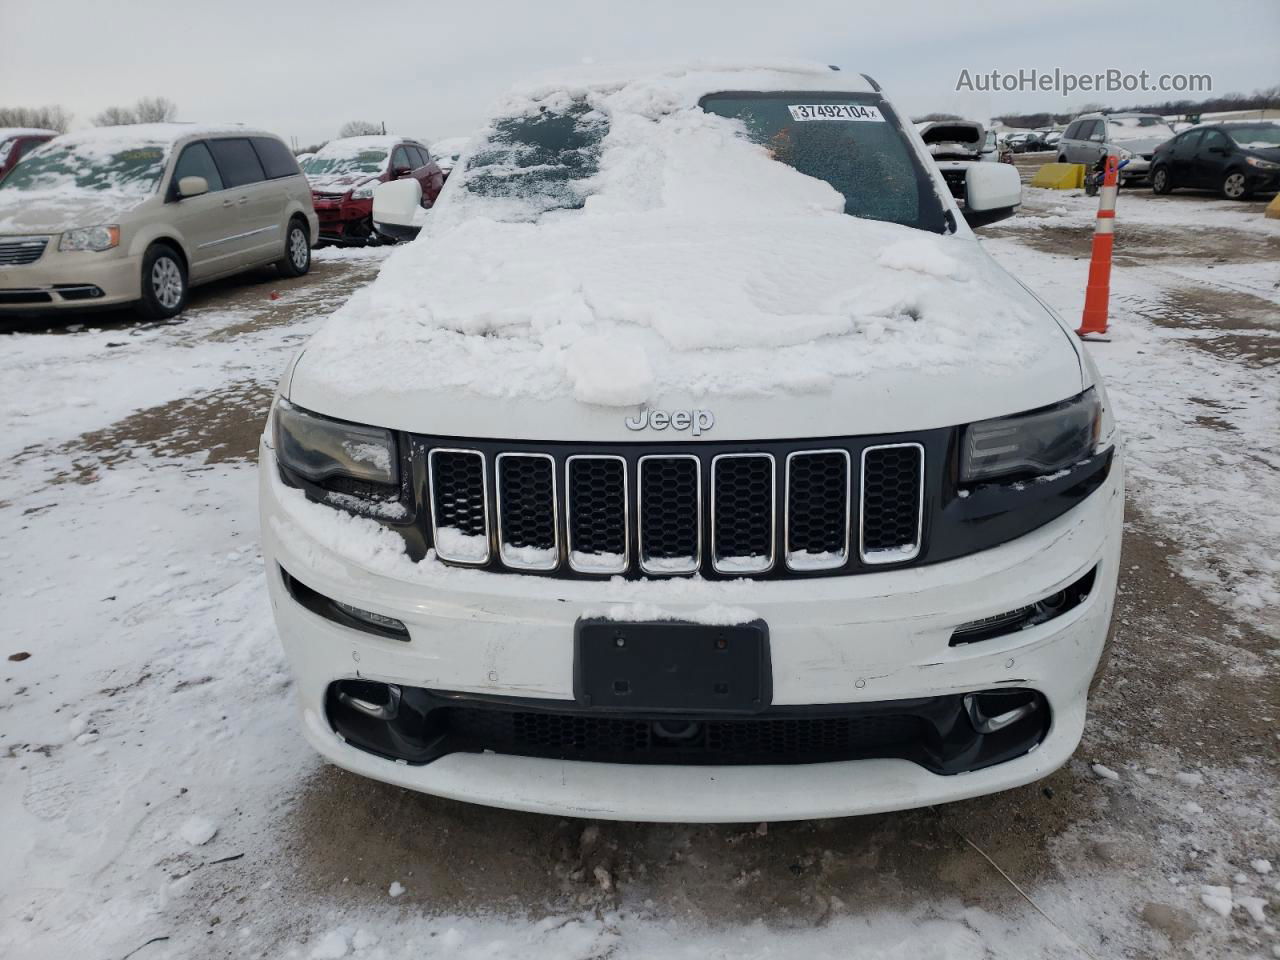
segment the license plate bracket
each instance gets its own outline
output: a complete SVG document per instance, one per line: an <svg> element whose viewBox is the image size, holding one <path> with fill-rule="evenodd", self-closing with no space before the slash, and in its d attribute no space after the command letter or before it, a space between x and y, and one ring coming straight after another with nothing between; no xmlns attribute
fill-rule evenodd
<svg viewBox="0 0 1280 960"><path fill-rule="evenodd" d="M601 619L581 619L575 624L574 693L579 705L602 711L639 713L757 713L769 707L772 697L772 679L767 625L762 619L727 627L678 621L620 622Z"/></svg>

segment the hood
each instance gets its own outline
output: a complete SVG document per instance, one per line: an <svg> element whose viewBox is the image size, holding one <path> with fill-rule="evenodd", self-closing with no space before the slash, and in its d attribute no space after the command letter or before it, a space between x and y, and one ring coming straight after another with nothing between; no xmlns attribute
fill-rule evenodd
<svg viewBox="0 0 1280 960"><path fill-rule="evenodd" d="M1159 146L1167 142L1169 138L1165 136L1157 137L1143 137L1122 139L1117 137L1112 141L1116 146L1124 149L1134 154L1145 154L1153 152Z"/></svg>
<svg viewBox="0 0 1280 960"><path fill-rule="evenodd" d="M748 138L741 123L700 110L697 98L710 91L821 89L828 84L860 84L826 69L802 75L674 73L586 88L548 85L514 93L503 117L571 116L566 89L591 112L578 114L583 141L600 143L598 159L575 148L573 166L560 166L554 153L534 169L555 172L504 191L511 128L498 124L479 137L473 153L493 162L453 174L415 242L396 248L374 281L327 319L304 349L287 388L290 401L319 413L406 431L466 438L635 442L827 437L924 429L998 416L1058 402L1082 390L1081 361L1071 333L983 251L966 226L952 236L846 215L844 196L822 179L805 175ZM715 426L707 430L629 430L624 423L645 407L669 412L709 410ZM595 168L572 194L564 183L585 165Z"/></svg>
<svg viewBox="0 0 1280 960"><path fill-rule="evenodd" d="M378 175L360 174L330 174L328 175L317 175L308 177L308 183L313 191L329 194L343 194L361 185L378 179Z"/></svg>
<svg viewBox="0 0 1280 960"><path fill-rule="evenodd" d="M568 220L556 228L479 221L449 232L445 243L428 234L389 257L379 278L334 315L306 347L294 370L286 395L301 407L345 419L427 434L528 440L693 441L692 433L633 432L623 424L641 409L710 410L716 425L701 440L798 438L898 432L959 424L1048 405L1078 393L1084 383L1073 338L1063 325L987 256L971 236L948 237L832 214L815 222L736 222L720 228L619 218L609 226Z"/></svg>
<svg viewBox="0 0 1280 960"><path fill-rule="evenodd" d="M1249 155L1254 156L1267 161L1280 163L1280 146L1251 146L1247 143L1239 144L1240 149Z"/></svg>
<svg viewBox="0 0 1280 960"><path fill-rule="evenodd" d="M51 234L64 232L71 229L119 221L153 196L124 195L101 191L35 191L0 189L0 234Z"/></svg>

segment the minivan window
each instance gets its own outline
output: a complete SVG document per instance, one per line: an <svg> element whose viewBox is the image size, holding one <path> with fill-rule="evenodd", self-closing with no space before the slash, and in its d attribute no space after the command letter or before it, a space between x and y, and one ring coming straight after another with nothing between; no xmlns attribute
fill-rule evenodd
<svg viewBox="0 0 1280 960"><path fill-rule="evenodd" d="M909 145L888 105L874 96L839 93L729 93L706 96L699 103L705 111L742 121L750 139L766 148L774 159L830 184L844 196L847 215L891 222L935 232L944 232L945 214L931 178Z"/></svg>
<svg viewBox="0 0 1280 960"><path fill-rule="evenodd" d="M265 177L263 167L248 139L236 138L234 139L218 139L209 141L209 147L220 171L226 187L233 188L262 181Z"/></svg>
<svg viewBox="0 0 1280 960"><path fill-rule="evenodd" d="M1063 139L1076 139L1083 124L1081 121L1074 121L1066 129L1062 136Z"/></svg>
<svg viewBox="0 0 1280 960"><path fill-rule="evenodd" d="M423 167L431 162L426 150L416 146L409 146L408 149L415 159L413 164L415 168Z"/></svg>
<svg viewBox="0 0 1280 960"><path fill-rule="evenodd" d="M0 190L60 190L105 191L136 195L153 193L163 173L168 149L167 143L141 142L126 146L117 144L108 149L94 137L83 140L52 141L27 155L0 183Z"/></svg>
<svg viewBox="0 0 1280 960"><path fill-rule="evenodd" d="M277 179L301 174L297 162L286 146L280 141L270 137L253 137L252 142L268 179Z"/></svg>
<svg viewBox="0 0 1280 960"><path fill-rule="evenodd" d="M1096 120L1090 122L1087 128L1086 138L1090 140L1101 142L1104 138L1104 127L1102 121Z"/></svg>
<svg viewBox="0 0 1280 960"><path fill-rule="evenodd" d="M205 178L210 192L222 190L223 186L221 175L207 146L202 142L197 142L188 145L184 148L175 167L172 180L176 184L182 177L197 176Z"/></svg>

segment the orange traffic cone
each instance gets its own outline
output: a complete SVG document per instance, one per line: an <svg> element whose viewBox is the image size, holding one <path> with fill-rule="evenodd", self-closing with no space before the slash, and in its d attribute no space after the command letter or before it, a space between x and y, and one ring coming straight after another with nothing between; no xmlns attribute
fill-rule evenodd
<svg viewBox="0 0 1280 960"><path fill-rule="evenodd" d="M1099 192L1099 203L1093 240L1082 323L1076 332L1083 339L1107 342L1109 286L1114 235L1115 208L1117 195L1118 156L1107 156L1103 184Z"/></svg>

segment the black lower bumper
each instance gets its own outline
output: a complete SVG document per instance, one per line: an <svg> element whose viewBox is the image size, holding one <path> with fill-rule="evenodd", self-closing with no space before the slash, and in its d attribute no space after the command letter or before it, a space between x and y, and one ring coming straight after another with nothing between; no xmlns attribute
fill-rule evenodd
<svg viewBox="0 0 1280 960"><path fill-rule="evenodd" d="M703 765L776 765L886 758L909 760L937 774L953 774L980 769L1024 755L1044 739L1051 723L1048 704L1040 693L1026 689L989 690L932 697L852 704L771 707L752 715L599 712L571 701L477 697L357 680L331 683L325 703L331 727L351 746L391 759L421 765L458 751L609 763Z"/></svg>

